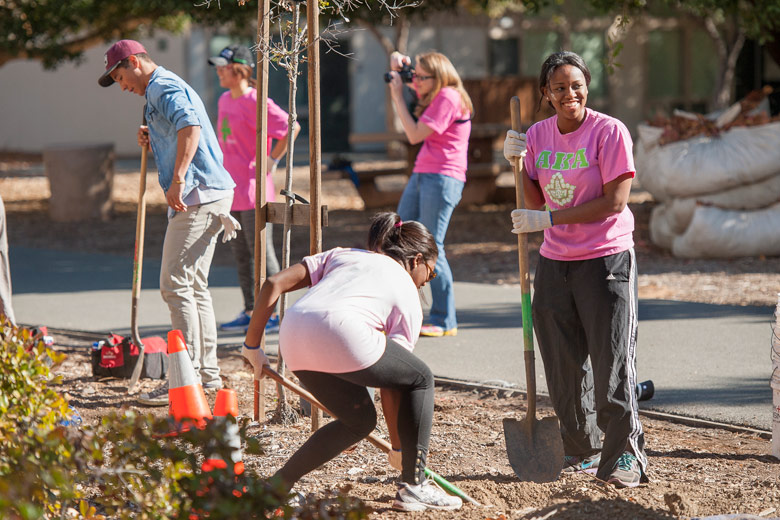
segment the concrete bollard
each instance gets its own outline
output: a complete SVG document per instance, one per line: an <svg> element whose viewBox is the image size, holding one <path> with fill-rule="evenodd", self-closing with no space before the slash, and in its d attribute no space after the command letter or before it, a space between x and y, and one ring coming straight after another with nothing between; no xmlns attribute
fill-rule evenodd
<svg viewBox="0 0 780 520"><path fill-rule="evenodd" d="M50 203L50 215L53 221L70 222L98 218L105 221L110 218L113 207L111 198L114 174L114 146L111 142L97 144L73 144L53 145L46 148L43 153L45 171L50 183L51 196Z"/></svg>

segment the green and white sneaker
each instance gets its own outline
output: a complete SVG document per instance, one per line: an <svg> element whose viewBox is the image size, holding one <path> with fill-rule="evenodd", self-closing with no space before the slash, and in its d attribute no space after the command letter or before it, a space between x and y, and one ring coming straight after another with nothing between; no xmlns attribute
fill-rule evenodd
<svg viewBox="0 0 780 520"><path fill-rule="evenodd" d="M612 484L619 488L631 488L639 486L641 479L641 469L637 458L632 452L624 452L619 458L615 469L610 476L607 482Z"/></svg>
<svg viewBox="0 0 780 520"><path fill-rule="evenodd" d="M594 475L596 474L599 466L601 453L600 452L586 457L564 455L564 467L562 471L564 473L572 473L583 472Z"/></svg>

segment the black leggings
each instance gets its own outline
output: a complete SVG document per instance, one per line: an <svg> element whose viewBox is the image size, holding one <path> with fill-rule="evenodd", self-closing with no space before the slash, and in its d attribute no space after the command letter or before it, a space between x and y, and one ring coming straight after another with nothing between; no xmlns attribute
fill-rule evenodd
<svg viewBox="0 0 780 520"><path fill-rule="evenodd" d="M349 373L333 374L311 371L293 371L301 382L336 418L315 432L292 456L276 474L290 487L303 476L339 455L344 450L368 436L375 429L377 421L376 408L366 387L386 388L401 391L398 427L402 450L402 481L416 485L423 480L432 424L434 401L434 377L428 366L413 354L393 341L388 341L384 354L375 364L365 369Z"/></svg>

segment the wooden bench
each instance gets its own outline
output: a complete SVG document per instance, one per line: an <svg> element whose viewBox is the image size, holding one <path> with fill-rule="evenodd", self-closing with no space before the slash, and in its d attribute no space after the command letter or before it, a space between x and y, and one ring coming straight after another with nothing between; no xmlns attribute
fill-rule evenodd
<svg viewBox="0 0 780 520"><path fill-rule="evenodd" d="M388 161L375 165L369 163L358 165L352 168L352 172L346 169L341 170L341 176L353 179L366 208L373 208L397 205L403 190L397 188L385 189L382 185L382 178L390 176L410 176L416 157L421 145L410 145L403 133L368 133L368 134L351 134L349 140L352 145L366 143L402 143L406 149L406 160ZM496 192L496 179L505 165L493 163L494 151L498 139L502 141L508 126L500 124L473 125L469 145L467 179L461 202L468 204L479 204L490 202Z"/></svg>

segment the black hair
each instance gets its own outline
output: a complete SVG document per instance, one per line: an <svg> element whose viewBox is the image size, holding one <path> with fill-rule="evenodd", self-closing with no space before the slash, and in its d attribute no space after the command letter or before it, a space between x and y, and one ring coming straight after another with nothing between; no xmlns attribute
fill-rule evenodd
<svg viewBox="0 0 780 520"><path fill-rule="evenodd" d="M403 222L398 214L394 212L384 212L375 214L372 219L369 231L368 244L369 250L387 255L408 268L411 261L418 253L422 255L424 261L434 260L438 255L438 249L433 236L424 225L415 221Z"/></svg>
<svg viewBox="0 0 780 520"><path fill-rule="evenodd" d="M539 90L542 95L538 103L537 111L541 108L541 104L544 97L544 88L548 86L551 78L556 69L565 65L571 65L581 70L585 78L586 86L589 86L591 79L591 74L589 69L582 57L573 52L567 51L560 51L549 55L542 65L539 80ZM548 100L548 104L552 107L552 103Z"/></svg>

